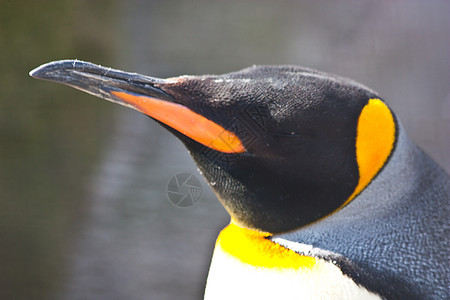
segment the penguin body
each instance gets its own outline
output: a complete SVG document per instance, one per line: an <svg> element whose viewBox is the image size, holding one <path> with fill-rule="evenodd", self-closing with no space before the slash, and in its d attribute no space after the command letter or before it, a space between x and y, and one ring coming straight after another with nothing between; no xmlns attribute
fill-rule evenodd
<svg viewBox="0 0 450 300"><path fill-rule="evenodd" d="M286 241L274 242L266 238L263 234L247 229L242 228L232 223L222 231L218 238L211 263L204 299L310 299L373 300L382 298L378 295L357 284L349 274L344 274L341 268L348 269L358 272L357 267L340 255L312 247L308 245Z"/></svg>
<svg viewBox="0 0 450 300"><path fill-rule="evenodd" d="M377 93L351 80L305 68L289 66L256 66L224 75L184 76L161 79L111 69L80 61L60 61L44 65L29 73L35 77L66 84L110 101L138 110L156 120L184 143L204 176L231 217L231 224L219 234L212 261L205 294L205 299L271 299L278 297L285 299L449 299L449 176L408 139L399 121Z"/></svg>

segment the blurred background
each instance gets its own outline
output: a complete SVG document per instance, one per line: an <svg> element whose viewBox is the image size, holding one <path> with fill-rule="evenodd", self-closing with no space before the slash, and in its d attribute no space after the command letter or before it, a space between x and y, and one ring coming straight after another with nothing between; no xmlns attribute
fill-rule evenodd
<svg viewBox="0 0 450 300"><path fill-rule="evenodd" d="M14 1L0 0L0 299L201 299L216 235L228 222L228 216L199 174L181 143L148 118L134 111L108 103L67 87L30 78L28 72L40 64L58 59L77 58L116 68L162 77L186 74L225 73L256 64L291 64L302 65L353 78L378 91L398 114L411 138L450 172L450 51L450 1L409 0L383 1L355 0L323 1L137 1ZM203 197L193 208L176 208L167 200L166 187L171 178L179 172L191 172L203 181Z"/></svg>

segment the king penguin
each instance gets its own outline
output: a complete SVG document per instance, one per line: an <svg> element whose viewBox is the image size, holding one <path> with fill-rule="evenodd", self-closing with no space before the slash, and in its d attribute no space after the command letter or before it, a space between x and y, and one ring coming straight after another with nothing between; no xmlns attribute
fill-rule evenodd
<svg viewBox="0 0 450 300"><path fill-rule="evenodd" d="M218 235L207 281L205 299L450 299L449 284L449 176L419 148L409 140L400 122L386 103L376 92L354 81L306 68L291 66L255 66L225 75L185 76L161 79L116 70L77 60L63 60L45 64L30 72L31 76L64 84L144 113L160 123L183 142L214 192L231 217L231 223Z"/></svg>

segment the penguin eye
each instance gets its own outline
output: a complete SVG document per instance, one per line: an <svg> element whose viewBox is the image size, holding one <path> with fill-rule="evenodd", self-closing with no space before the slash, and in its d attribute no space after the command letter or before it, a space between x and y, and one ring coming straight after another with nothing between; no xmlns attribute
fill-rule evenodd
<svg viewBox="0 0 450 300"><path fill-rule="evenodd" d="M297 138L301 136L302 135L298 133L293 131L289 132L285 132L281 131L282 132L278 132L272 135L276 139L288 139Z"/></svg>

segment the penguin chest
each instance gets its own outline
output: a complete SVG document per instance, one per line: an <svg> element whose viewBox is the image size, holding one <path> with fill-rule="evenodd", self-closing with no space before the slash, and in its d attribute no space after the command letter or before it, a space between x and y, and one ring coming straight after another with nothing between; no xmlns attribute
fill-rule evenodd
<svg viewBox="0 0 450 300"><path fill-rule="evenodd" d="M339 299L381 299L380 297L359 286L350 278L344 275L337 266L327 261L313 257L301 255L267 239L264 234L242 228L234 224L230 224L219 235L210 268L205 293L205 299Z"/></svg>

